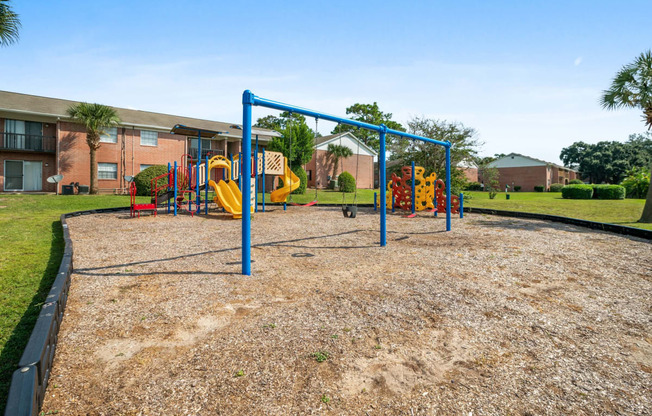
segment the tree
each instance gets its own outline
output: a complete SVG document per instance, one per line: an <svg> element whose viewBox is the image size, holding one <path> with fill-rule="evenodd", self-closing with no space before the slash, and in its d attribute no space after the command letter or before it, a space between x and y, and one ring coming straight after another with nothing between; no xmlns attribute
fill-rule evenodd
<svg viewBox="0 0 652 416"><path fill-rule="evenodd" d="M616 75L609 89L604 91L601 100L602 107L609 110L620 108L637 108L643 111L643 117L648 130L652 130L652 50L645 51L631 63L623 67ZM649 187L645 205L639 222L646 223L652 223L652 186ZM650 169L652 173L652 165Z"/></svg>
<svg viewBox="0 0 652 416"><path fill-rule="evenodd" d="M19 29L21 24L17 14L12 11L8 0L0 0L0 46L6 46L17 42L19 38Z"/></svg>
<svg viewBox="0 0 652 416"><path fill-rule="evenodd" d="M120 121L118 116L116 110L111 107L99 104L91 104L83 102L72 106L67 109L68 115L76 122L83 125L86 129L86 141L90 151L90 178L91 182L90 189L90 194L97 194L98 188L96 151L101 147L100 139L101 135L106 134L105 129L109 127L116 126Z"/></svg>
<svg viewBox="0 0 652 416"><path fill-rule="evenodd" d="M272 116L268 116L259 119L255 125L257 127L272 129L281 133L283 137L277 137L273 138L269 145L269 150L281 152L288 158L291 168L295 168L303 165L309 162L312 158L314 147L314 132L309 128L303 115L293 113L291 116L289 112L284 112L278 117Z"/></svg>
<svg viewBox="0 0 652 416"><path fill-rule="evenodd" d="M379 108L378 104L375 102L372 104L363 104L357 103L347 108L346 115L352 114L352 119L358 121L376 125L385 124L388 128L400 131L406 131L404 127L398 122L391 120L393 113L383 113ZM352 126L339 124L333 129L332 134L347 132L351 132L366 145L378 152L380 148L379 143L379 138L376 132L363 129L358 129Z"/></svg>
<svg viewBox="0 0 652 416"><path fill-rule="evenodd" d="M455 168L462 162L473 162L480 143L476 136L476 132L473 128L469 128L460 123L441 120L429 119L423 116L417 116L408 121L409 133L441 141L451 141L451 187L459 191L463 188L467 181L462 169ZM406 138L399 138L391 141L388 147L391 153L390 159L399 161L407 167L413 160L416 165L424 167L427 172L435 171L439 177L444 178L446 163L444 146Z"/></svg>
<svg viewBox="0 0 652 416"><path fill-rule="evenodd" d="M327 152L333 160L333 173L332 177L334 181L337 176L337 172L340 158L345 158L353 156L353 151L348 147L343 145L339 145L332 143L330 143L327 148Z"/></svg>

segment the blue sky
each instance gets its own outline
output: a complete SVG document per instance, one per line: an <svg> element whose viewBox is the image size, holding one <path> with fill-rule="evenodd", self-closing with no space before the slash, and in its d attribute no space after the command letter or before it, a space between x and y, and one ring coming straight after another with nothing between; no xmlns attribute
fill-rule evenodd
<svg viewBox="0 0 652 416"><path fill-rule="evenodd" d="M603 111L598 102L601 91L607 88L616 71L652 46L652 27L649 23L650 1L412 1L246 2L186 1L75 1L15 0L11 3L23 22L20 43L0 49L0 89L37 95L96 102L115 106L241 123L241 94L246 88L263 97L343 116L348 105L375 102L402 124L415 115L460 122L477 130L483 155L516 152L558 163L560 150L575 141L626 140L629 134L645 131L638 110ZM254 119L271 113L264 109L255 109ZM326 135L333 127L322 121L320 131Z"/></svg>

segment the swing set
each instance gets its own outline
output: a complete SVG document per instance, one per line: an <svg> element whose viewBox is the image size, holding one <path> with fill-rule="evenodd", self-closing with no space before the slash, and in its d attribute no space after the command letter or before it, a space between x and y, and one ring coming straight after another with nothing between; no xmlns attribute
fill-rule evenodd
<svg viewBox="0 0 652 416"><path fill-rule="evenodd" d="M254 106L262 107L299 114L317 119L321 119L365 129L379 133L380 142L379 166L380 184L386 184L386 134L414 139L439 145L445 147L446 167L446 231L451 231L451 193L450 189L451 175L450 153L451 143L437 140L391 129L383 124L376 125L326 114L256 96L249 90L244 90L242 99L243 109L243 130L242 153L246 155L251 154L252 116L252 111ZM250 209L251 175L242 175L242 226L242 275L251 275L251 218ZM380 247L387 246L387 238L386 221L387 191L385 187L381 185L380 190ZM348 217L353 218L357 215L357 205L348 206L342 205L343 214ZM245 157L242 161L242 171L251 172L251 158ZM354 197L354 203L357 197L357 191Z"/></svg>

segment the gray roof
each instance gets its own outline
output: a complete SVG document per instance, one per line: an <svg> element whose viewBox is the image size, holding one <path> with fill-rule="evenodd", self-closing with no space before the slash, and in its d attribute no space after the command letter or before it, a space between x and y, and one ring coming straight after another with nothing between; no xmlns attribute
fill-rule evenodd
<svg viewBox="0 0 652 416"><path fill-rule="evenodd" d="M539 162L562 169L571 170L569 171L579 172L578 170L560 165L540 159L525 155L517 153L511 153L499 158L493 162L491 163L494 163L502 159L513 156L517 156L533 160Z"/></svg>
<svg viewBox="0 0 652 416"><path fill-rule="evenodd" d="M238 124L193 118L117 107L113 107L117 112L121 120L121 125L147 128L170 131L177 124L189 126L209 131L216 131L220 132L219 136L234 138L242 138L242 127ZM78 103L77 101L31 95L5 91L0 91L0 111L5 111L55 117L65 119L69 118L66 111L69 107ZM279 132L258 128L254 128L251 133L259 135L261 139L267 140L275 136L280 136Z"/></svg>
<svg viewBox="0 0 652 416"><path fill-rule="evenodd" d="M377 152L373 149L368 146L354 135L352 132L348 131L347 132L343 132L326 136L315 138L315 147L327 142L332 141L340 137L347 135L349 135L358 143L359 147L363 148L373 155L377 157Z"/></svg>

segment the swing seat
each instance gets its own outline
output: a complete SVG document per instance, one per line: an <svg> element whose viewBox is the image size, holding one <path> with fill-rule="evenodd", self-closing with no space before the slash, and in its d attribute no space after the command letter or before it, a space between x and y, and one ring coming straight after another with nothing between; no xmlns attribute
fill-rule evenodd
<svg viewBox="0 0 652 416"><path fill-rule="evenodd" d="M343 216L347 218L356 218L357 214L358 208L357 206L343 206L342 208Z"/></svg>
<svg viewBox="0 0 652 416"><path fill-rule="evenodd" d="M306 207L316 205L318 203L317 199L306 204L291 203L289 204L293 206L297 206Z"/></svg>

